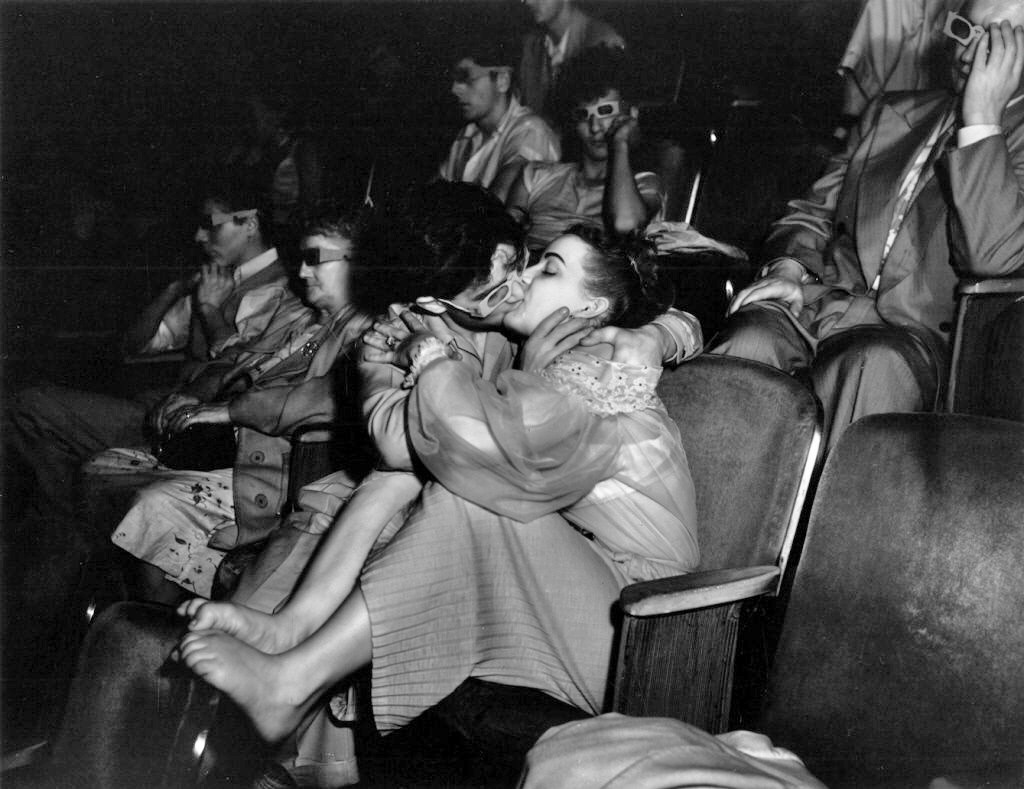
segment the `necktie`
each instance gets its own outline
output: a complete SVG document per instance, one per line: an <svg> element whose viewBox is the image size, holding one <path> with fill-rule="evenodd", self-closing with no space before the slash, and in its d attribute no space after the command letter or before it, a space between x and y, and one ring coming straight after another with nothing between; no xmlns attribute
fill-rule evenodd
<svg viewBox="0 0 1024 789"><path fill-rule="evenodd" d="M952 106L941 117L925 142L919 150L911 167L906 174L901 184L889 229L882 252L880 266L868 292L868 296L877 293L884 267L910 205L919 192L918 188L921 184L921 176L926 166L931 164L942 151L945 143L953 133L957 111L956 106Z"/></svg>

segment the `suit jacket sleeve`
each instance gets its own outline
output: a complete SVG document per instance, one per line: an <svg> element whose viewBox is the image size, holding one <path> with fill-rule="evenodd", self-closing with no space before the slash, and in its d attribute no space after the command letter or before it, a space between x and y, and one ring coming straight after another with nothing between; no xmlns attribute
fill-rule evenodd
<svg viewBox="0 0 1024 789"><path fill-rule="evenodd" d="M285 435L301 425L335 421L335 411L334 370L325 375L312 378L293 385L286 384L259 389L250 389L234 398L228 405L232 423L251 428L267 435Z"/></svg>
<svg viewBox="0 0 1024 789"><path fill-rule="evenodd" d="M677 365L699 354L703 347L703 340L701 327L697 318L689 313L671 307L667 312L655 318L652 323L664 330L672 340L675 346L663 360L664 364L671 366Z"/></svg>
<svg viewBox="0 0 1024 789"><path fill-rule="evenodd" d="M939 162L944 188L948 190L950 251L953 263L962 272L976 276L996 276L1007 275L1024 267L1024 122L1006 134L988 137L968 146L950 151Z"/></svg>
<svg viewBox="0 0 1024 789"><path fill-rule="evenodd" d="M877 102L863 114L860 125L852 131L845 150L831 157L823 173L814 183L806 195L788 203L788 213L774 223L763 247L763 259L768 262L780 258L793 258L821 279L825 279L824 256L834 237L834 219L839 197L854 153L860 145L864 135L881 107Z"/></svg>
<svg viewBox="0 0 1024 789"><path fill-rule="evenodd" d="M409 391L400 387L404 377L396 366L385 364L363 362L359 366L361 383L363 388L362 409L370 436L380 456L382 466L387 469L413 471L412 455L407 441L405 412Z"/></svg>

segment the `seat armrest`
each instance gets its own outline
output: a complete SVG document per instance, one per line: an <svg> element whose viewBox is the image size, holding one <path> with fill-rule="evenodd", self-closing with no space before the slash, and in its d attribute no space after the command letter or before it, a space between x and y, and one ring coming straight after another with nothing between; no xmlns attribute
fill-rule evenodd
<svg viewBox="0 0 1024 789"><path fill-rule="evenodd" d="M960 280L957 290L958 295L979 295L1024 293L1024 276L1017 276L1013 277L991 278L980 279L966 278Z"/></svg>
<svg viewBox="0 0 1024 789"><path fill-rule="evenodd" d="M290 439L293 444L300 443L314 443L327 442L332 440L334 430L336 426L334 422L324 422L320 423L312 423L300 426L294 429L291 434Z"/></svg>
<svg viewBox="0 0 1024 789"><path fill-rule="evenodd" d="M623 589L620 595L620 606L625 614L635 617L647 617L681 612L739 601L775 591L780 569L774 565L767 565L732 569L705 571L633 584Z"/></svg>

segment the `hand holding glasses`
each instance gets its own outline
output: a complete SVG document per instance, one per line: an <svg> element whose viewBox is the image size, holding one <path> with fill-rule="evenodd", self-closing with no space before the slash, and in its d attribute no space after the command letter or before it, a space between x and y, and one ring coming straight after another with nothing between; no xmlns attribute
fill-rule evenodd
<svg viewBox="0 0 1024 789"><path fill-rule="evenodd" d="M985 30L981 25L976 25L968 19L953 11L948 11L943 31L945 35L965 47L969 46L975 39L979 38L985 34Z"/></svg>
<svg viewBox="0 0 1024 789"><path fill-rule="evenodd" d="M991 24L987 29L954 12L948 12L943 33L967 49L960 59L964 66L960 71L965 79L961 104L961 120L964 126L985 125L999 125L1008 102L1019 92L1024 64L1024 28L1005 19ZM971 63L967 69L968 56Z"/></svg>

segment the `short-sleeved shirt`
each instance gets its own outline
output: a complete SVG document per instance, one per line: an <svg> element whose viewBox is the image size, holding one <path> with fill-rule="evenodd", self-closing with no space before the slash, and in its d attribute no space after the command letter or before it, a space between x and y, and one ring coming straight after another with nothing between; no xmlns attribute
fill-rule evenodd
<svg viewBox="0 0 1024 789"><path fill-rule="evenodd" d="M602 225L602 209L604 194L604 183L588 183L578 165L570 163L536 164L531 163L524 168L522 177L527 193L527 204L521 207L527 211L531 224L527 240L531 249L544 247L573 224L582 223L598 226ZM645 203L657 202L660 208L652 220L659 219L661 214L662 194L660 179L653 172L641 172L634 175L638 190Z"/></svg>
<svg viewBox="0 0 1024 789"><path fill-rule="evenodd" d="M544 120L512 98L508 108L494 133L487 137L476 123L467 124L453 143L447 158L440 167L440 175L444 180L474 183L489 188L502 168L517 158L532 162L557 162L560 157L560 144L557 136Z"/></svg>

